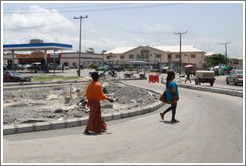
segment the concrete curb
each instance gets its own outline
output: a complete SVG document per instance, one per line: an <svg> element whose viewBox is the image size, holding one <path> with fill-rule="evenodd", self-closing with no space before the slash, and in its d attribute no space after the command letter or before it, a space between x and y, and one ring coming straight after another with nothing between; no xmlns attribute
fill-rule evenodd
<svg viewBox="0 0 246 166"><path fill-rule="evenodd" d="M242 97L243 97L243 91L241 91L226 89L211 87L205 87L197 85L188 85L180 83L177 83L178 87L192 89L201 91L205 91L210 92L224 94L233 96Z"/></svg>
<svg viewBox="0 0 246 166"><path fill-rule="evenodd" d="M3 135L7 135L14 134L29 132L38 131L50 130L57 129L68 128L73 127L86 125L88 120L88 117L84 117L80 118L76 118L65 120L57 120L50 122L40 122L29 124L11 125L7 125L3 126ZM159 101L147 106L146 106L139 108L130 109L109 114L102 115L102 117L105 121L109 121L114 120L125 118L139 115L155 111L156 110L165 105L163 102Z"/></svg>

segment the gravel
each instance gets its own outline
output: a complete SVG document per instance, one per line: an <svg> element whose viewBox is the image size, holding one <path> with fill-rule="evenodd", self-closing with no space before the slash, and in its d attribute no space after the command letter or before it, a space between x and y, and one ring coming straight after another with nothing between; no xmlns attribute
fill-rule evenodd
<svg viewBox="0 0 246 166"><path fill-rule="evenodd" d="M89 115L89 109L86 104L82 105L78 105L82 98L86 101L85 93L87 85L86 83L82 84L73 84L69 86L65 87L63 86L59 87L45 88L39 89L33 88L35 89L22 90L24 89L16 90L3 90L3 125L18 124L40 122L45 122L60 119L68 119L76 117L84 117ZM154 102L158 100L159 95L146 90L129 86L124 85L113 81L107 81L103 80L102 84L105 91L107 91L106 95L114 99L114 103L111 103L106 100L101 100L102 114L116 112L121 110L130 109L134 107L140 107Z"/></svg>

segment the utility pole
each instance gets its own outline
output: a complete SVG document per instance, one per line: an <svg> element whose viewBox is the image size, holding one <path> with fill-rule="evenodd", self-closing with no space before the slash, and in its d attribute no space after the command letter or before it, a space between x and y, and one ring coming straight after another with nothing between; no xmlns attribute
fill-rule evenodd
<svg viewBox="0 0 246 166"><path fill-rule="evenodd" d="M221 43L219 44L225 45L225 49L226 61L226 68L227 66L227 44L230 44L232 42L224 42L226 43Z"/></svg>
<svg viewBox="0 0 246 166"><path fill-rule="evenodd" d="M78 76L80 77L81 61L81 26L82 20L83 18L87 18L89 16L86 15L85 17L79 16L81 17L74 17L74 19L80 19L80 31L79 44L79 67Z"/></svg>
<svg viewBox="0 0 246 166"><path fill-rule="evenodd" d="M174 35L180 35L180 65L179 63L180 69L180 76L181 74L181 63L182 65L181 58L181 35L183 34L187 34L187 31L182 33L178 32L179 33L174 33Z"/></svg>

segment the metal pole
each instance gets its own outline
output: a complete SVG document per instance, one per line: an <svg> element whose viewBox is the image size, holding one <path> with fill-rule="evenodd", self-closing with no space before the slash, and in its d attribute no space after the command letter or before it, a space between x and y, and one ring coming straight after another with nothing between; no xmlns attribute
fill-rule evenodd
<svg viewBox="0 0 246 166"><path fill-rule="evenodd" d="M227 54L227 44L230 44L232 42L224 42L226 43L221 43L219 44L225 45L225 49L226 63L226 68L227 66L227 57L228 59Z"/></svg>
<svg viewBox="0 0 246 166"><path fill-rule="evenodd" d="M75 16L74 19L80 19L80 31L79 44L79 68L78 75L80 78L80 72L81 66L80 62L81 64L81 26L82 20L83 18L87 18L89 16L83 17L81 16L77 18Z"/></svg>
<svg viewBox="0 0 246 166"><path fill-rule="evenodd" d="M180 76L181 74L181 68L182 64L181 55L181 35L183 34L187 34L187 31L183 33L177 32L179 33L174 33L174 35L180 35L180 60L179 64L180 68Z"/></svg>
<svg viewBox="0 0 246 166"><path fill-rule="evenodd" d="M79 44L79 70L78 75L80 78L80 70L81 56L81 29L82 15L80 18L80 31Z"/></svg>
<svg viewBox="0 0 246 166"><path fill-rule="evenodd" d="M180 35L180 76L181 74L181 65L182 67L181 62L181 32Z"/></svg>
<svg viewBox="0 0 246 166"><path fill-rule="evenodd" d="M54 74L55 76L55 49L54 51L54 60L53 64Z"/></svg>

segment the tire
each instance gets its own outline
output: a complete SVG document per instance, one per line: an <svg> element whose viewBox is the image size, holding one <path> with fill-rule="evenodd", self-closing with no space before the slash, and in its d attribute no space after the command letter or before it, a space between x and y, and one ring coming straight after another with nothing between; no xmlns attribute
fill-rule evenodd
<svg viewBox="0 0 246 166"><path fill-rule="evenodd" d="M195 85L198 85L198 80L196 79L195 81Z"/></svg>
<svg viewBox="0 0 246 166"><path fill-rule="evenodd" d="M226 83L229 84L228 78L227 80L226 78Z"/></svg>
<svg viewBox="0 0 246 166"><path fill-rule="evenodd" d="M210 86L213 86L213 82L210 82Z"/></svg>

